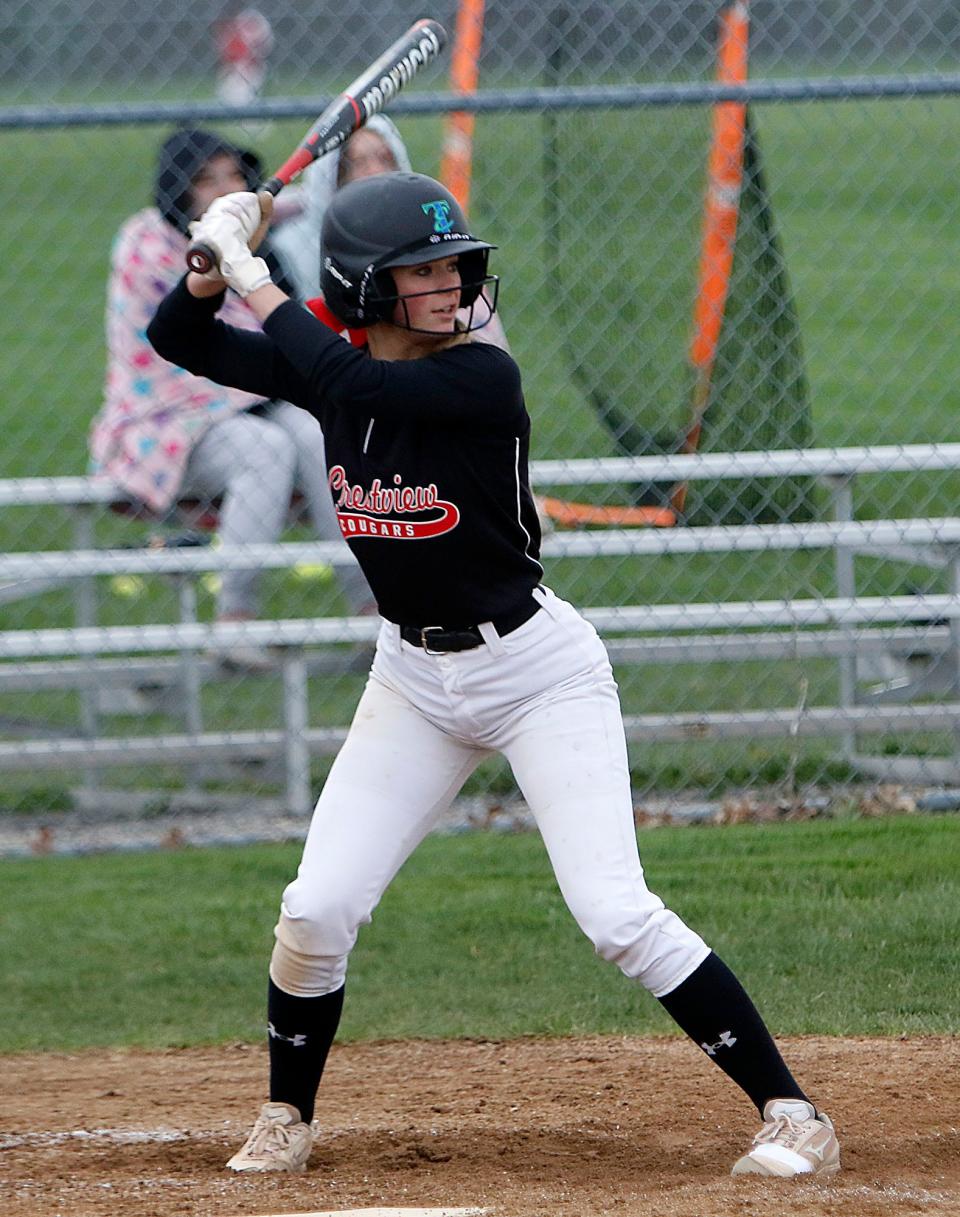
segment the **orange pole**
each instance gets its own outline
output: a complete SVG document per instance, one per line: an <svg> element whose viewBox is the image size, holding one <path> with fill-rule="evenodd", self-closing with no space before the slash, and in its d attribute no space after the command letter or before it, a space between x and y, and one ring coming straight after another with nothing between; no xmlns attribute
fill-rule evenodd
<svg viewBox="0 0 960 1217"><path fill-rule="evenodd" d="M745 103L723 102L714 106L701 253L690 356L696 375L691 423L680 450L695 453L699 443L704 414L708 405L713 368L719 341L732 272L743 170L746 112ZM735 0L720 15L717 80L724 84L741 84L747 81L749 24L747 0ZM679 512L683 510L687 489L684 483L674 492L672 503Z"/></svg>
<svg viewBox="0 0 960 1217"><path fill-rule="evenodd" d="M460 0L456 26L450 78L452 91L465 95L476 94L479 72L479 59L482 43L484 19L484 0ZM472 169L472 154L475 114L457 111L449 114L445 124L440 177L466 213L469 206Z"/></svg>

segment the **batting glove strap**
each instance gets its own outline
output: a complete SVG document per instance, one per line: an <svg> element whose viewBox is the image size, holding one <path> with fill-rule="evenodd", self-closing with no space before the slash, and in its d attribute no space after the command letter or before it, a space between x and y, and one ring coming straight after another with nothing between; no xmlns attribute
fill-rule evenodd
<svg viewBox="0 0 960 1217"><path fill-rule="evenodd" d="M237 294L244 298L254 291L273 282L265 259L253 255L245 244L240 243L235 246L221 251L220 272L227 283Z"/></svg>

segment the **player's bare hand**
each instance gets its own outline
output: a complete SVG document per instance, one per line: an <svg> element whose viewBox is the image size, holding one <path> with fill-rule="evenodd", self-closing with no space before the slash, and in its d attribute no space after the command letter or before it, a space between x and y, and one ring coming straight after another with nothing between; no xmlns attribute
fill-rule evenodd
<svg viewBox="0 0 960 1217"><path fill-rule="evenodd" d="M247 242L250 249L255 252L261 243L270 225L274 212L274 197L269 191L263 190L258 192L256 196L260 207L260 222Z"/></svg>

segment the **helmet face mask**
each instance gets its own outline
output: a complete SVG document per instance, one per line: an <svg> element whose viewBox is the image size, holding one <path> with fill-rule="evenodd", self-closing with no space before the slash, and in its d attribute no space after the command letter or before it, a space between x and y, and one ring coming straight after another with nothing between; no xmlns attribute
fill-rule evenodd
<svg viewBox="0 0 960 1217"><path fill-rule="evenodd" d="M322 234L321 287L327 305L346 326L359 327L385 322L409 329L409 313L389 271L392 267L413 266L456 256L461 274L460 307L471 309L466 325L458 321L457 332L469 332L488 323L496 307L498 280L487 273L487 257L493 246L470 235L462 211L453 196L439 182L420 174L399 172L382 174L351 183L335 194L324 218ZM476 302L482 297L486 315L474 320ZM428 289L424 292L408 293L406 299L433 294L439 289ZM408 325L396 319L398 301ZM435 330L414 330L436 335Z"/></svg>
<svg viewBox="0 0 960 1217"><path fill-rule="evenodd" d="M457 315L455 332L461 334L477 331L490 323L496 308L500 277L487 273L487 249L457 256L458 266L461 278L458 315L467 310L466 316ZM421 291L399 293L390 267L372 270L370 287L363 296L365 314L378 316L381 320L412 332L438 335L437 330L420 327L412 323L408 303L428 297L449 294L450 288L426 288Z"/></svg>

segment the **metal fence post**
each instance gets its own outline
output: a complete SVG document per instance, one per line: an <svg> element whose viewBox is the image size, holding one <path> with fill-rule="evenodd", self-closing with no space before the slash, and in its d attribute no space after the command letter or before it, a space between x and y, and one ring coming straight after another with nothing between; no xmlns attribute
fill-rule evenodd
<svg viewBox="0 0 960 1217"><path fill-rule="evenodd" d="M307 672L303 649L291 646L285 648L283 663L284 719L284 745L287 810L295 814L309 814L312 804L309 750L306 737L308 725L308 691Z"/></svg>
<svg viewBox="0 0 960 1217"><path fill-rule="evenodd" d="M960 687L960 619L951 615L949 623L950 649L952 668L951 694L955 698ZM947 550L949 558L950 591L953 596L960 596L960 547L951 544ZM960 761L960 721L954 725L954 758Z"/></svg>
<svg viewBox="0 0 960 1217"><path fill-rule="evenodd" d="M202 686L198 653L186 648L180 652L180 679L183 695L183 710L185 726L189 735L195 738L203 732L202 709ZM191 573L175 575L178 594L180 620L184 623L194 623L198 620L196 583ZM198 763L188 767L189 780L193 786L199 785L202 775L202 768Z"/></svg>
<svg viewBox="0 0 960 1217"><path fill-rule="evenodd" d="M857 671L855 647L855 628L842 627L842 632L848 637L850 645L841 655L838 662L839 692L839 705L842 710L854 708L857 700ZM850 474L827 475L824 480L830 492L833 518L838 522L852 521L854 517L853 498L854 475ZM837 596L853 598L856 594L855 555L854 550L837 545L834 551L834 565ZM841 746L844 756L851 760L857 751L856 733L851 731L842 735Z"/></svg>
<svg viewBox="0 0 960 1217"><path fill-rule="evenodd" d="M92 576L87 576L75 581L73 594L75 624L79 629L96 625L98 612L96 579ZM82 736L92 741L99 735L100 723L98 704L98 690L94 666L91 660L89 680L85 680L80 692L80 720ZM86 504L76 504L70 509L74 549L89 550L94 547L94 521L93 508ZM85 760L83 765L82 788L88 793L98 789L100 778L99 769L92 763Z"/></svg>

